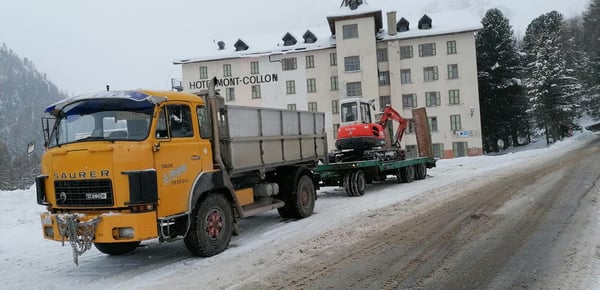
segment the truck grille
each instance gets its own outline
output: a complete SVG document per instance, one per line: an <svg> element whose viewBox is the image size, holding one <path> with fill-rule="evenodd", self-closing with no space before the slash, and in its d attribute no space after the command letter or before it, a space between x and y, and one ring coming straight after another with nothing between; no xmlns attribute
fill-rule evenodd
<svg viewBox="0 0 600 290"><path fill-rule="evenodd" d="M114 202L111 179L95 179L93 180L63 180L54 182L57 205L62 206L111 206Z"/></svg>

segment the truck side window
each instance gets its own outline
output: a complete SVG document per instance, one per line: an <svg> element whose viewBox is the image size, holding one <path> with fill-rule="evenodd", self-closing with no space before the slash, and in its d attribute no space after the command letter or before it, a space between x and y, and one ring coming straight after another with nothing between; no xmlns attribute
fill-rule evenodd
<svg viewBox="0 0 600 290"><path fill-rule="evenodd" d="M182 104L167 105L167 111L169 118L169 126L171 137L175 138L182 137L193 137L193 128L191 114L189 106Z"/></svg>
<svg viewBox="0 0 600 290"><path fill-rule="evenodd" d="M206 139L210 139L212 136L211 126L211 122L210 117L207 112L207 108L204 106L197 106L196 110L200 131L201 137Z"/></svg>
<svg viewBox="0 0 600 290"><path fill-rule="evenodd" d="M158 118L156 129L156 138L167 138L168 136L167 124L166 119L166 114L165 107L162 107L160 112Z"/></svg>

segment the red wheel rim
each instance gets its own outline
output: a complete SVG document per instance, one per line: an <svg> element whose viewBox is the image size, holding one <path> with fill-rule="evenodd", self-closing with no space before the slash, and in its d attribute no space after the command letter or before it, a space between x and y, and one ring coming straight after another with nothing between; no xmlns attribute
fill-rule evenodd
<svg viewBox="0 0 600 290"><path fill-rule="evenodd" d="M214 209L208 215L206 221L207 221L206 230L207 233L209 238L214 239L218 238L222 230L223 226L223 221L221 213L218 210Z"/></svg>

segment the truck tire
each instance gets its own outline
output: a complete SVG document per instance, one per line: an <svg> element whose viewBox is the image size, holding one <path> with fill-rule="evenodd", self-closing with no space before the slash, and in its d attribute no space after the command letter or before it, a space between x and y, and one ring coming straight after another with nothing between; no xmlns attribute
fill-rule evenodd
<svg viewBox="0 0 600 290"><path fill-rule="evenodd" d="M233 225L233 217L231 205L223 195L216 193L211 193L205 198L200 200L191 213L190 228L184 239L184 242L187 248L193 255L203 257L209 257L223 252L228 246L232 237Z"/></svg>
<svg viewBox="0 0 600 290"><path fill-rule="evenodd" d="M364 195L366 183L366 178L364 173L362 170L358 170L354 172L353 172L350 178L351 183L350 186L351 188L352 196L360 196Z"/></svg>
<svg viewBox="0 0 600 290"><path fill-rule="evenodd" d="M415 177L415 171L413 166L407 166L399 169L398 172L397 177L400 182L405 183L410 183L414 181Z"/></svg>
<svg viewBox="0 0 600 290"><path fill-rule="evenodd" d="M122 255L133 251L139 246L140 242L138 241L136 242L114 243L94 243L94 246L101 252L105 254L114 255Z"/></svg>
<svg viewBox="0 0 600 290"><path fill-rule="evenodd" d="M289 218L296 219L308 217L313 213L315 204L316 194L312 179L308 175L304 174L298 179L297 183L291 182L292 186L287 186L284 192L282 192L285 204L283 208L278 208L279 215L283 218Z"/></svg>
<svg viewBox="0 0 600 290"><path fill-rule="evenodd" d="M427 168L425 164L423 163L415 165L415 179L418 180L422 180L426 178L427 174Z"/></svg>

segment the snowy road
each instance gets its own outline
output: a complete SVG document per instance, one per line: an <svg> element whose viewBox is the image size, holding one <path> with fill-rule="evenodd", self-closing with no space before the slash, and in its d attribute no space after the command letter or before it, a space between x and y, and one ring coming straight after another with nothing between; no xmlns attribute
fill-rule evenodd
<svg viewBox="0 0 600 290"><path fill-rule="evenodd" d="M475 192L491 180L502 180L514 172L528 172L560 156L584 147L596 147L600 137L587 132L576 137L543 149L530 150L498 156L485 156L438 161L438 167L431 170L427 179L409 184L386 184L369 187L363 197L350 198L339 188L325 188L320 191L314 215L300 221L283 222L274 211L241 221L241 234L233 239L229 249L212 258L195 258L188 253L181 241L161 245L154 241L146 242L132 254L119 257L106 256L93 249L80 257L79 266L73 264L69 246L61 247L59 243L43 240L38 215L44 209L35 203L35 188L23 191L0 192L0 212L3 217L0 221L0 269L3 279L2 289L158 289L262 288L283 283L284 287L295 285L299 287L304 275L297 275L295 265L311 265L311 261L318 263L344 249L348 253L357 240L387 233L375 229L414 220L416 216L441 205L452 206L458 200ZM589 243L582 243L572 256L574 260L584 253L593 253L588 260L596 271L589 282L592 287L600 288L600 279L597 275L600 243L596 239ZM496 206L484 211L470 210L474 213L472 220L486 221L512 206L518 209L518 200L507 203L498 198ZM598 227L600 220L597 202L588 202L592 209L587 219L592 228ZM568 175L570 170L559 170L551 176L553 181ZM594 237L594 231L571 231L578 236ZM448 218L449 226L457 226L458 219ZM519 266L518 259L507 261L506 265ZM512 220L499 220L498 224L510 226ZM439 285L451 284L450 280L435 280ZM600 194L596 188L588 194L599 198ZM337 274L321 268L319 273ZM460 265L466 260L449 260ZM376 259L372 262L373 269L377 269ZM436 222L446 221L443 215Z"/></svg>

